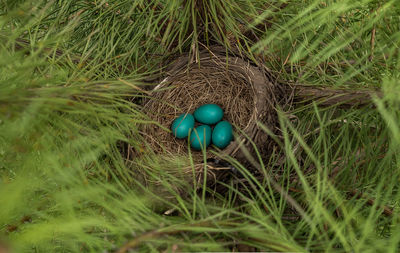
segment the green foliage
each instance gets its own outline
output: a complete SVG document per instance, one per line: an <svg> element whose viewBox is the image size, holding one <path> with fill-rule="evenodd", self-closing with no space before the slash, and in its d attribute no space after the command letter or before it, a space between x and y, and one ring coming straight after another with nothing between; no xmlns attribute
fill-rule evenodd
<svg viewBox="0 0 400 253"><path fill-rule="evenodd" d="M160 0L140 1L1 1L0 6L0 197L0 238L17 252L88 252L113 251L135 246L142 252L177 251L227 251L239 245L274 251L395 252L399 250L399 210L400 146L399 83L400 7L393 1L273 1L242 0L238 1L164 1ZM205 188L201 195L197 190L201 185L193 175L181 176L182 167L191 166L188 158L167 158L148 153L127 163L121 151L121 142L140 150L142 138L138 133L138 125L151 123L142 113L138 102L145 96L140 91L144 76L156 77L162 71L166 61L180 52L195 54L199 48L219 42L228 49L236 47L256 59L265 58L268 66L283 79L315 85L380 88L385 96L373 99L375 107L356 109L320 108L316 105L298 108L290 113L280 113L280 124L286 161L279 161L280 153L266 162L255 156L256 164L262 173L261 177L250 172L248 168L232 160L240 176L225 183L225 192Z"/></svg>

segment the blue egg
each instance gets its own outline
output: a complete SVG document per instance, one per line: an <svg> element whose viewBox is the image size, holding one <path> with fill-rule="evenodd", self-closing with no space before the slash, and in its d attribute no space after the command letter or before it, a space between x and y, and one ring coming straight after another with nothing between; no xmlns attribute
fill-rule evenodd
<svg viewBox="0 0 400 253"><path fill-rule="evenodd" d="M194 127L195 122L194 118L192 114L181 114L180 116L173 121L171 129L174 136L180 139L185 138L189 135L189 133Z"/></svg>
<svg viewBox="0 0 400 253"><path fill-rule="evenodd" d="M223 113L224 115L222 108L215 104L205 104L197 108L194 112L194 116L197 121L204 124L210 124L208 125L214 124L218 122L223 118Z"/></svg>
<svg viewBox="0 0 400 253"><path fill-rule="evenodd" d="M232 126L228 121L220 121L214 128L212 135L212 143L217 147L221 149L227 147L232 140L233 139Z"/></svg>
<svg viewBox="0 0 400 253"><path fill-rule="evenodd" d="M207 125L203 125L196 127L191 133L191 139L190 144L191 142L191 147L197 150L201 150L202 148L206 148L210 145L211 141L211 137L212 133L211 127Z"/></svg>

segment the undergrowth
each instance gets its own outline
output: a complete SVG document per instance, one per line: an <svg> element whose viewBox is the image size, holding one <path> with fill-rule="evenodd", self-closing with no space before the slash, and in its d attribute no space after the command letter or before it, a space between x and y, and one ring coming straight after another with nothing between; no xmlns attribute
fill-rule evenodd
<svg viewBox="0 0 400 253"><path fill-rule="evenodd" d="M399 252L400 235L399 216L400 120L399 116L400 93L399 82L400 8L397 1L348 0L338 1L270 1L240 0L218 1L172 0L53 1L7 0L0 3L0 245L16 252L125 252L134 249L142 252L211 251L250 251L254 249L265 251ZM264 64L280 79L303 84L336 87L381 89L383 96L374 97L369 107L344 109L337 107L323 108L315 104L299 106L288 112L279 112L282 154L277 154L267 161L261 157L255 157L255 164L262 176L252 174L250 169L232 160L237 172L232 173L232 180L221 182L224 192L204 187L199 194L198 187L175 175L189 161L184 158L169 159L152 154L144 154L128 163L121 152L121 142L140 150L143 139L138 132L139 125L153 123L141 112L140 101L148 95L142 90L155 84L168 62L182 52L196 57L198 50L214 44L224 45L228 50L236 48L256 61L264 60Z"/></svg>

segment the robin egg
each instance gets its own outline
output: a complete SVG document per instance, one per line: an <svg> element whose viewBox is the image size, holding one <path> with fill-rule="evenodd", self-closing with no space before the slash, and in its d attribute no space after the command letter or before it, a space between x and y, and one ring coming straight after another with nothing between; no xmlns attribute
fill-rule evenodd
<svg viewBox="0 0 400 253"><path fill-rule="evenodd" d="M192 131L191 136L191 142L190 140L191 147L197 150L205 149L206 148L210 145L211 141L211 137L212 133L211 127L207 125L202 125L197 127Z"/></svg>
<svg viewBox="0 0 400 253"><path fill-rule="evenodd" d="M215 104L205 104L197 108L194 112L194 116L197 121L201 123L210 125L215 124L221 120L224 114L222 108Z"/></svg>
<svg viewBox="0 0 400 253"><path fill-rule="evenodd" d="M195 122L194 118L192 114L181 114L180 116L173 121L171 128L173 135L177 138L181 139L186 138L189 134L189 133L194 127Z"/></svg>
<svg viewBox="0 0 400 253"><path fill-rule="evenodd" d="M227 121L221 121L215 126L213 131L212 134L212 143L217 147L221 149L227 147L232 140L233 138L232 129L232 125Z"/></svg>

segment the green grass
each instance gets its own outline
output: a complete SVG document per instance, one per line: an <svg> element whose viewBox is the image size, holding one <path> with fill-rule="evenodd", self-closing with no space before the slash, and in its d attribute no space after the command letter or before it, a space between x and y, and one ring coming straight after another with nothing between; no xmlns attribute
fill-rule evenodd
<svg viewBox="0 0 400 253"><path fill-rule="evenodd" d="M28 1L1 1L0 7L0 241L18 252L112 252L134 246L141 252L178 251L231 251L239 245L246 245L264 251L399 252L399 214L400 144L399 83L400 8L395 1L282 1L251 0L231 1L126 1ZM238 47L241 52L255 59L265 58L265 63L280 79L305 84L352 88L378 88L384 93L383 98L375 98L371 107L358 109L322 108L314 104L279 113L282 154L277 154L267 161L254 156L254 165L261 171L257 174L232 159L239 175L228 182L219 182L226 187L222 193L206 187L199 195L192 175L181 176L180 170L191 163L187 158L172 159L148 153L127 163L120 151L122 142L137 148L143 143L137 127L151 122L142 113L139 101L145 96L137 87L157 84L149 80L162 74L166 62L180 53L196 54L203 46L217 43L230 48Z"/></svg>

